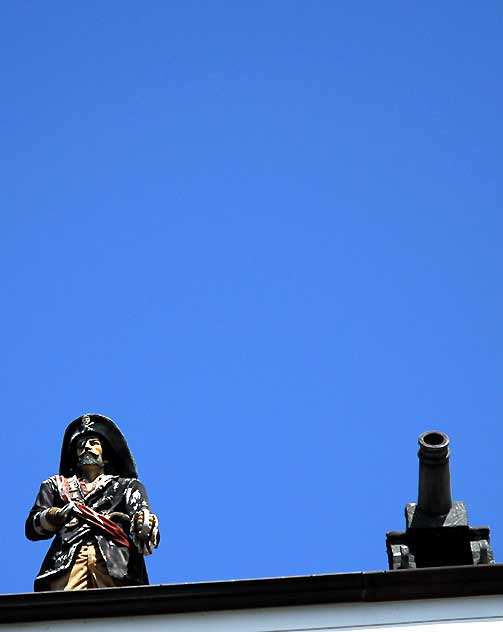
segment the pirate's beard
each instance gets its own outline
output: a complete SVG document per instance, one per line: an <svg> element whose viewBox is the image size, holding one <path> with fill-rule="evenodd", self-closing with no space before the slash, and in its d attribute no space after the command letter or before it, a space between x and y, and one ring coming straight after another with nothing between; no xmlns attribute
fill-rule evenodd
<svg viewBox="0 0 503 632"><path fill-rule="evenodd" d="M104 462L101 456L90 452L85 452L79 457L78 464L80 467L88 465L92 465L104 467Z"/></svg>

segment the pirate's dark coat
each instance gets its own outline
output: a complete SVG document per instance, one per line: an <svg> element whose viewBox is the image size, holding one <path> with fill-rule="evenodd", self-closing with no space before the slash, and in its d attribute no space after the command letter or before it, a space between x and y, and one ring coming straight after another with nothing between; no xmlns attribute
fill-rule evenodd
<svg viewBox="0 0 503 632"><path fill-rule="evenodd" d="M95 544L103 556L109 574L125 585L137 585L148 584L148 578L143 557L131 541L129 547L119 545L107 534L75 517L56 533L44 530L40 523L40 513L51 507L62 507L69 501L61 486L69 480L75 490L77 478L66 479L61 476L52 476L41 484L39 493L26 521L25 529L27 538L31 540L40 540L54 538L35 580L34 589L38 591L50 590L51 580L69 571L79 547L83 544ZM78 501L104 515L114 512L122 512L131 518L137 512L145 508L149 510L149 500L143 484L137 478L126 478L110 475L102 475L95 488L86 495L79 494Z"/></svg>

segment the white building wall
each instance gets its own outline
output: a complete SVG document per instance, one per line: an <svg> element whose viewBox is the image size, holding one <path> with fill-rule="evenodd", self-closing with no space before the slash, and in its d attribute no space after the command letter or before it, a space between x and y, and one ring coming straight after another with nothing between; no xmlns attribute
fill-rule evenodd
<svg viewBox="0 0 503 632"><path fill-rule="evenodd" d="M367 630L420 632L503 632L503 596L498 596L473 597L370 603L352 603L255 609L131 617L96 618L85 620L69 620L46 622L4 624L0 626L0 632L75 632L79 631L92 632L185 632L325 632Z"/></svg>

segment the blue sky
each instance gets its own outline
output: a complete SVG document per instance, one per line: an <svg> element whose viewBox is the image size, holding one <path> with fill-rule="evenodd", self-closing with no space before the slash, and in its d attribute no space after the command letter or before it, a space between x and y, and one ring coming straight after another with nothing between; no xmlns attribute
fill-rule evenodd
<svg viewBox="0 0 503 632"><path fill-rule="evenodd" d="M490 524L497 561L503 561L503 516L501 501L502 388L501 193L503 8L499 2L200 1L122 2L5 2L0 23L2 47L2 308L3 462L8 481L2 522L4 569L0 583L1 593L29 591L48 544L25 541L22 527L41 480L55 473L65 425L84 412L101 412L113 418L126 434L162 526L162 544L148 563L152 583L386 569L385 531L403 528L403 505L417 497L416 439L421 431L437 427L451 435L453 496L467 502L472 525Z"/></svg>

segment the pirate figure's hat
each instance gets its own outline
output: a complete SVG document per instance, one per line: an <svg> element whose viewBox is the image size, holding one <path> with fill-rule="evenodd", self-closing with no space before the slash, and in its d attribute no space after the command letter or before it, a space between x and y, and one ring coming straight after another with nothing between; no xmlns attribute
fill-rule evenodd
<svg viewBox="0 0 503 632"><path fill-rule="evenodd" d="M97 435L102 441L104 450L105 472L127 478L138 478L136 464L124 436L116 424L109 418L103 415L94 413L87 413L71 422L65 432L62 445L59 474L67 477L75 474L77 462L76 441L85 435Z"/></svg>

